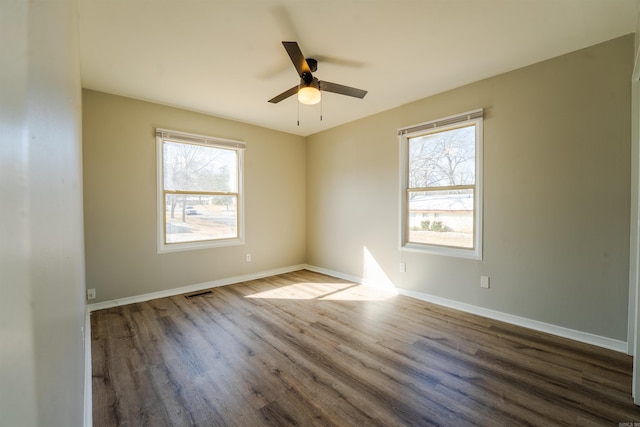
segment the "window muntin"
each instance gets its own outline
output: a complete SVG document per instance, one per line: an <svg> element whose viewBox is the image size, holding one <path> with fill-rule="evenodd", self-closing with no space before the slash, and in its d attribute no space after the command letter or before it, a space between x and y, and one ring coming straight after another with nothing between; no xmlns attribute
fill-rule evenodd
<svg viewBox="0 0 640 427"><path fill-rule="evenodd" d="M158 251L164 252L239 244L243 243L242 226L242 165L244 144L194 135L157 131L157 140L159 181L158 190Z"/></svg>
<svg viewBox="0 0 640 427"><path fill-rule="evenodd" d="M446 119L446 124L439 126L418 125L413 132L401 132L402 156L404 166L402 207L403 213L401 246L406 249L420 250L434 253L481 259L481 152L482 120L480 111L480 117L471 118L467 115L461 115L459 120Z"/></svg>

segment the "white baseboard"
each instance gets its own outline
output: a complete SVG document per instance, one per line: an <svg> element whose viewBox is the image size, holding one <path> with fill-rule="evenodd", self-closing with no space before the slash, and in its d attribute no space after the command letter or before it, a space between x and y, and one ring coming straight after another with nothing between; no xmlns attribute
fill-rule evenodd
<svg viewBox="0 0 640 427"><path fill-rule="evenodd" d="M160 291L134 296L91 304L88 305L89 311L95 311L119 306L147 301L154 299L168 297L228 285L291 272L305 269L306 265L302 264L292 266L239 276L221 279L208 282Z"/></svg>
<svg viewBox="0 0 640 427"><path fill-rule="evenodd" d="M360 284L364 284L364 279L360 277L353 276L338 272L311 265L305 265L305 269L310 271L319 273L338 278Z"/></svg>
<svg viewBox="0 0 640 427"><path fill-rule="evenodd" d="M396 288L399 294L446 307L523 327L542 332L620 352L627 354L628 347L626 342L571 329L551 324L509 314L447 299L416 291L400 288ZM356 277L315 266L307 265L306 269L357 283L363 283L363 278Z"/></svg>

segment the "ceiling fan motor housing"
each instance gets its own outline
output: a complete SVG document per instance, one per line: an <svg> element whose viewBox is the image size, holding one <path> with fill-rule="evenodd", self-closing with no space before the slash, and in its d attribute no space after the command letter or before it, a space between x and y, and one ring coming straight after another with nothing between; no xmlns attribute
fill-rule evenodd
<svg viewBox="0 0 640 427"><path fill-rule="evenodd" d="M311 76L311 77L312 78L308 79L303 76L301 79L299 87L301 88L304 87L312 87L317 89L320 90L320 83L318 79L316 78Z"/></svg>
<svg viewBox="0 0 640 427"><path fill-rule="evenodd" d="M317 80L317 79L313 77L311 73L303 72L301 75L301 81L304 81L308 86L312 81Z"/></svg>

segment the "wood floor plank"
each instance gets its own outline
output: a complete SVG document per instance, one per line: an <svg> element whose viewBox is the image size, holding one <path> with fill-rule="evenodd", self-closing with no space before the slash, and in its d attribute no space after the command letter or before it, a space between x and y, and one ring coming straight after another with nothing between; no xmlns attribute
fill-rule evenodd
<svg viewBox="0 0 640 427"><path fill-rule="evenodd" d="M624 422L640 422L640 410L630 399L632 358L619 353L438 306L402 296L388 294L314 272L304 270L213 289L208 293L190 298L181 295L92 312L93 421L95 426L428 426L479 425L484 426L617 425Z"/></svg>

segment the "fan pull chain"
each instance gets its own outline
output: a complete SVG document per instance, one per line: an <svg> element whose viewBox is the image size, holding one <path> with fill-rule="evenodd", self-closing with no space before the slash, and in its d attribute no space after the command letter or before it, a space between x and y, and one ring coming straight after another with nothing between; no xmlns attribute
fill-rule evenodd
<svg viewBox="0 0 640 427"><path fill-rule="evenodd" d="M299 128L300 124L300 104L296 98L297 112L297 125Z"/></svg>
<svg viewBox="0 0 640 427"><path fill-rule="evenodd" d="M322 108L323 102L321 97L320 104L320 121L322 121L323 117L323 112Z"/></svg>

